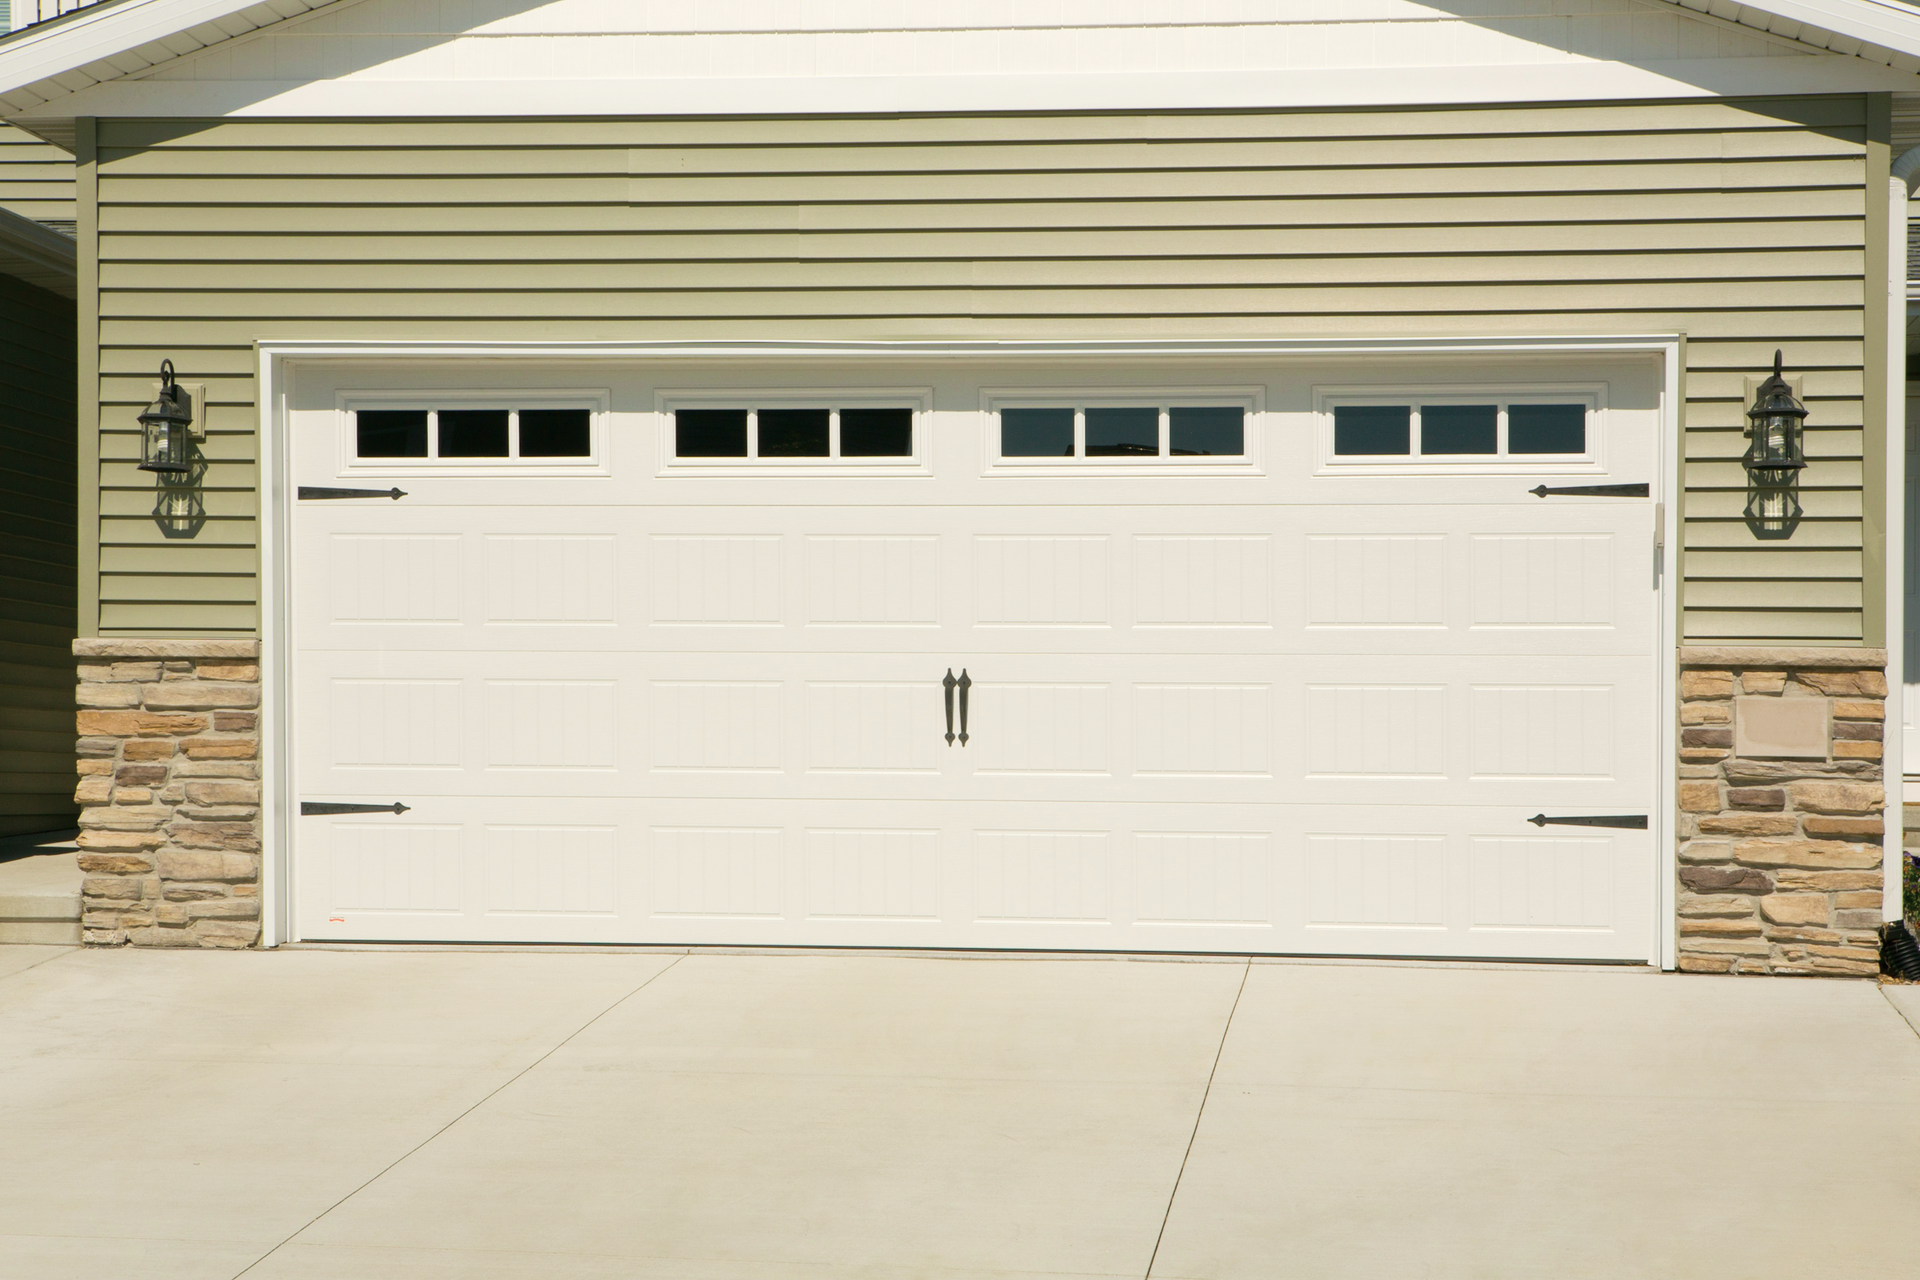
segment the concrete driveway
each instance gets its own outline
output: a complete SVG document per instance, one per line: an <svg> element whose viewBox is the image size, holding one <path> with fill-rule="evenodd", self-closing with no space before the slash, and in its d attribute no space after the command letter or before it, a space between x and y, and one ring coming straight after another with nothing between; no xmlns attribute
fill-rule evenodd
<svg viewBox="0 0 1920 1280"><path fill-rule="evenodd" d="M1752 1280L1920 1274L1920 1035L1920 989L1838 981L1667 976L1628 970L869 955L300 951L261 953L92 952L25 946L0 949L0 1274L12 1280L305 1277L349 1280L888 1280L1050 1276L1338 1280L1345 1277L1739 1277Z"/></svg>

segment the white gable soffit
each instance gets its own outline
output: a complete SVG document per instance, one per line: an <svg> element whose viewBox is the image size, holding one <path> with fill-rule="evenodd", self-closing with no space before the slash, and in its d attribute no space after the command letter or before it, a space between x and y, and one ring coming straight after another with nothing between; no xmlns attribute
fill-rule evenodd
<svg viewBox="0 0 1920 1280"><path fill-rule="evenodd" d="M109 0L18 31L0 42L0 104L12 115L96 84L139 74L159 65L337 2L333 0Z"/></svg>
<svg viewBox="0 0 1920 1280"><path fill-rule="evenodd" d="M1769 0L1765 6L1735 3L1730 0L1664 0L1675 5L1809 45L1907 71L1920 71L1920 7L1891 0Z"/></svg>
<svg viewBox="0 0 1920 1280"><path fill-rule="evenodd" d="M110 0L0 42L0 114L53 141L70 141L74 117L695 115L1385 106L1915 90L1920 77L1920 8L1887 0L1771 0L1765 9L1718 0L1060 0L1028 7L995 0L913 0L909 3L774 4L753 0Z"/></svg>

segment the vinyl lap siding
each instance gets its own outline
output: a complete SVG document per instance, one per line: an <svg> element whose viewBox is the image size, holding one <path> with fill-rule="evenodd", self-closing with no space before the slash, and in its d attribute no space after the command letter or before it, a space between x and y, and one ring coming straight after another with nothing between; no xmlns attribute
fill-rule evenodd
<svg viewBox="0 0 1920 1280"><path fill-rule="evenodd" d="M0 124L0 208L71 231L75 216L75 168L73 155L12 126Z"/></svg>
<svg viewBox="0 0 1920 1280"><path fill-rule="evenodd" d="M1687 333L1684 632L1692 640L1859 642L1862 632L1864 98L1405 111L653 121L102 122L98 130L102 457L100 619L103 634L251 632L257 625L253 342L260 337L635 339L718 337L870 339L1527 334L1676 331ZM1758 543L1743 524L1743 382L1779 347L1803 375L1812 414L1802 527L1789 543ZM155 529L132 424L163 355L210 388L206 526L195 540L168 541Z"/></svg>
<svg viewBox="0 0 1920 1280"><path fill-rule="evenodd" d="M0 274L0 401L5 402L5 440L0 445L0 835L53 831L73 825L73 672L71 644L75 626L75 567L74 302Z"/></svg>

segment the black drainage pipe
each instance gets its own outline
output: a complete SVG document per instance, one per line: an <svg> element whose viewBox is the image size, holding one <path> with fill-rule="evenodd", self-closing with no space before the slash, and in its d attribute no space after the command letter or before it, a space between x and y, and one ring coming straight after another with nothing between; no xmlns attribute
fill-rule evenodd
<svg viewBox="0 0 1920 1280"><path fill-rule="evenodd" d="M1882 973L1910 981L1920 981L1920 944L1906 920L1895 920L1886 925L1882 934Z"/></svg>

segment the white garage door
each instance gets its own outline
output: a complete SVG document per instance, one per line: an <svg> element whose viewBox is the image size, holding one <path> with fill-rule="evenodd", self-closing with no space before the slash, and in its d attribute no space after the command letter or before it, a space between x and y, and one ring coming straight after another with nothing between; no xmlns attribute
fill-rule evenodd
<svg viewBox="0 0 1920 1280"><path fill-rule="evenodd" d="M1643 484L1652 478L1654 413L1623 406L1651 376L1634 368L1572 382L1271 374L1197 369L1085 388L1086 373L837 370L766 376L558 369L504 379L491 373L306 370L296 384L292 560L295 928L305 938L1042 948L1646 959L1652 943L1654 864L1646 830L1527 820L1648 815L1654 799L1652 515L1648 497L1529 491Z"/></svg>

